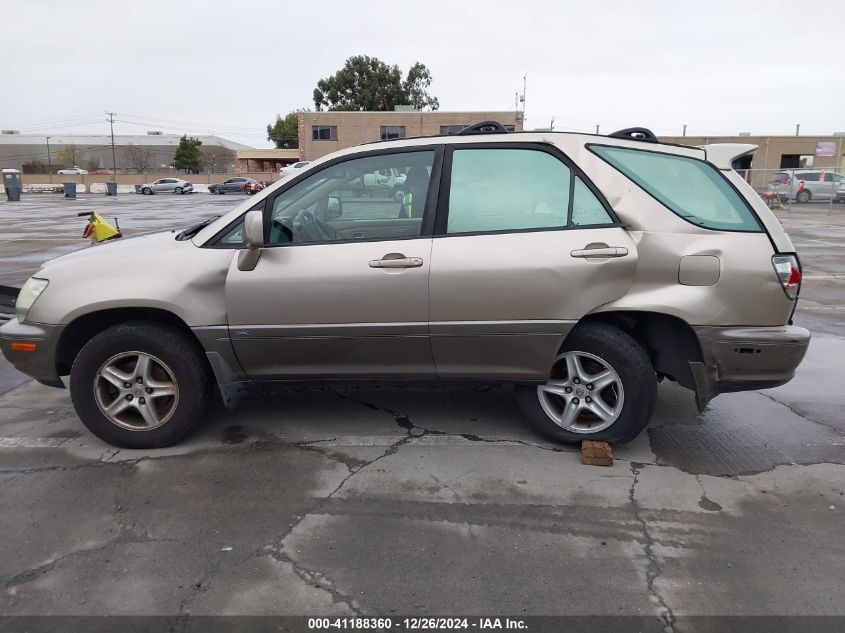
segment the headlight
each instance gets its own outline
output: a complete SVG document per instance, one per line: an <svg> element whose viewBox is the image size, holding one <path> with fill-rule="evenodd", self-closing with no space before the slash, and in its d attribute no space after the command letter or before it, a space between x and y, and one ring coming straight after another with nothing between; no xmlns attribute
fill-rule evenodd
<svg viewBox="0 0 845 633"><path fill-rule="evenodd" d="M47 280L30 277L24 284L16 300L16 315L18 322L23 322L32 306L49 284Z"/></svg>

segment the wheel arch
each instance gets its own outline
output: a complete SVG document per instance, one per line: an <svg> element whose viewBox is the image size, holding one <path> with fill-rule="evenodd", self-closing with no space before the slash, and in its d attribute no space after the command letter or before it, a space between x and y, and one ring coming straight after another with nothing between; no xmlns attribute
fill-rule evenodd
<svg viewBox="0 0 845 633"><path fill-rule="evenodd" d="M147 307L122 307L100 310L80 315L64 327L58 342L55 359L56 369L60 376L69 374L74 360L87 341L99 332L116 325L130 321L147 321L160 324L168 324L181 332L202 351L203 347L190 327L178 316L164 309Z"/></svg>
<svg viewBox="0 0 845 633"><path fill-rule="evenodd" d="M699 340L691 326L683 320L675 316L663 313L640 311L611 311L607 312L590 313L578 323L605 323L616 327L627 333L642 346L651 360L655 370L659 376L665 376L692 390L696 391L696 381L690 363L700 363L704 360Z"/></svg>

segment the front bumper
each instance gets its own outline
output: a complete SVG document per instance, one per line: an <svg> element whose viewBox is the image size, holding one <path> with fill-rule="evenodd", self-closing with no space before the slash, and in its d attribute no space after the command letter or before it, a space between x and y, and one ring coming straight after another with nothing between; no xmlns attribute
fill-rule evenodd
<svg viewBox="0 0 845 633"><path fill-rule="evenodd" d="M809 345L810 331L799 326L786 325L774 327L694 327L701 346L704 362L689 363L695 377L698 408L703 409L707 402L720 393L762 389L779 386L791 380Z"/></svg>
<svg viewBox="0 0 845 633"><path fill-rule="evenodd" d="M39 324L21 323L15 318L0 327L0 350L8 361L19 371L31 376L41 383L52 387L65 387L58 374L56 364L56 352L60 336L64 326ZM21 351L12 349L12 342L29 343L36 343L36 351Z"/></svg>

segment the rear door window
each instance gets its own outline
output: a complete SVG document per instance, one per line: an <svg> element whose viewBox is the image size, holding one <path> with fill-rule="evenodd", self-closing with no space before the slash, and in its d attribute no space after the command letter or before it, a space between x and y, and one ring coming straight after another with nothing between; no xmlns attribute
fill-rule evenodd
<svg viewBox="0 0 845 633"><path fill-rule="evenodd" d="M574 186L572 212L572 226L591 226L607 224L614 224L613 220L607 212L602 204L598 199L581 179L582 178L576 176Z"/></svg>
<svg viewBox="0 0 845 633"><path fill-rule="evenodd" d="M692 224L710 229L749 232L761 232L760 224L745 201L716 168L703 160L670 154L638 149L596 145L590 145L589 149L631 180L674 213Z"/></svg>
<svg viewBox="0 0 845 633"><path fill-rule="evenodd" d="M549 153L527 149L457 149L453 152L447 230L447 234L551 228L561 228L567 226L571 172L569 167Z"/></svg>

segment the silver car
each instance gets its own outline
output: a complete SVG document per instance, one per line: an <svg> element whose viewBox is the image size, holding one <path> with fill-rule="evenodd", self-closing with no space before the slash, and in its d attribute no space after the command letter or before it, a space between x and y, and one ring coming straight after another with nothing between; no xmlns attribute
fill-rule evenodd
<svg viewBox="0 0 845 633"><path fill-rule="evenodd" d="M794 170L781 170L773 175L769 184L769 190L777 194L784 200L793 200L799 203L805 203L815 200L827 201L833 198L837 201L845 199L845 176L831 170L809 169L798 169Z"/></svg>
<svg viewBox="0 0 845 633"><path fill-rule="evenodd" d="M150 183L145 183L140 185L139 189L142 194L149 195L157 193L168 193L183 194L193 192L193 186L191 182L176 178L162 178Z"/></svg>
<svg viewBox="0 0 845 633"><path fill-rule="evenodd" d="M259 383L379 381L511 383L527 421L543 434L562 443L588 439L625 443L645 428L655 407L657 381L668 378L689 389L702 410L719 393L773 387L789 381L807 349L810 332L791 323L802 279L796 250L778 221L754 190L731 167L740 146L712 145L701 148L662 144L646 129L624 130L609 136L543 132L510 133L489 121L458 135L385 141L339 151L248 199L227 214L186 230L115 241L51 260L24 284L17 301L16 317L0 328L0 348L13 365L47 385L65 387L61 377L69 375L70 396L82 421L95 435L117 446L138 448L173 445L200 421L215 391L228 408ZM405 176L404 196L357 196L362 175L394 169Z"/></svg>

